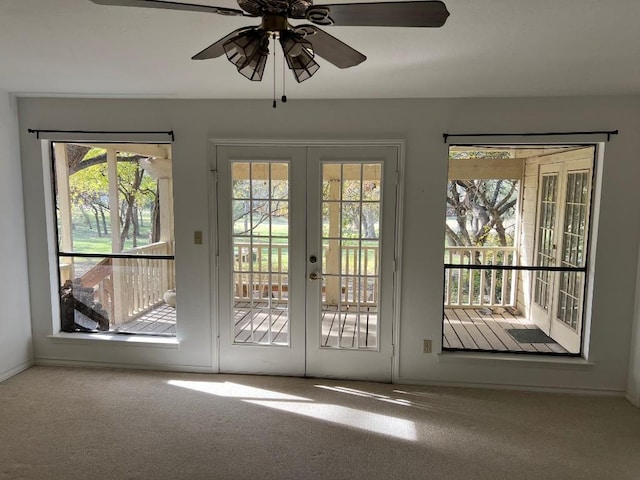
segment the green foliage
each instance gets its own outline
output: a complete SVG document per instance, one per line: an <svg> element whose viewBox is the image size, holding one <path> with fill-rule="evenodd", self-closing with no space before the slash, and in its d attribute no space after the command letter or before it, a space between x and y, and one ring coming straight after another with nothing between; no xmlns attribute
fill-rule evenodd
<svg viewBox="0 0 640 480"><path fill-rule="evenodd" d="M74 250L79 252L100 253L111 252L111 224L110 220L109 183L106 160L106 150L98 148L90 148L82 158L82 167L76 169L69 177L70 200L72 217ZM157 204L157 183L139 165L138 161L131 154L121 153L118 157L117 167L118 187L120 202L118 214L120 219L121 230L117 235L123 241L122 250L138 246L138 238L146 238L151 242L154 235L154 225L152 213ZM134 225L133 232L128 231L130 223Z"/></svg>

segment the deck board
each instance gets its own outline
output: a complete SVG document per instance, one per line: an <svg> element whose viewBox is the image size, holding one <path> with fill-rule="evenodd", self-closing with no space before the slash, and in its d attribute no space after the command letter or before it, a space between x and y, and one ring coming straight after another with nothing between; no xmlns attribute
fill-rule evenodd
<svg viewBox="0 0 640 480"><path fill-rule="evenodd" d="M161 304L140 315L134 319L117 327L116 331L122 333L143 334L172 335L176 334L176 309L165 304Z"/></svg>
<svg viewBox="0 0 640 480"><path fill-rule="evenodd" d="M449 346L448 348L454 348L459 349L463 348L462 342L460 340L458 336L453 328L450 317L455 317L452 311L445 310L445 318L443 332Z"/></svg>

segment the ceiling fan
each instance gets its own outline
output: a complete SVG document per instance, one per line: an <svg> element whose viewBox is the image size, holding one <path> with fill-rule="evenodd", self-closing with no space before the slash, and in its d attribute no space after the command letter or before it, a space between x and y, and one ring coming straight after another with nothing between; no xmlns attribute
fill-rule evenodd
<svg viewBox="0 0 640 480"><path fill-rule="evenodd" d="M269 41L278 39L288 66L298 82L306 81L320 68L314 59L315 54L340 68L348 68L359 64L366 60L366 56L320 29L315 25L406 27L441 27L449 15L444 2L423 0L374 3L358 3L313 5L313 0L237 0L240 9L229 8L161 0L91 0L94 4L153 8L210 13L231 16L262 17L261 25L238 28L195 55L191 59L200 60L220 57L224 54L243 76L254 81L261 81L269 53ZM288 19L309 21L313 24L291 25Z"/></svg>

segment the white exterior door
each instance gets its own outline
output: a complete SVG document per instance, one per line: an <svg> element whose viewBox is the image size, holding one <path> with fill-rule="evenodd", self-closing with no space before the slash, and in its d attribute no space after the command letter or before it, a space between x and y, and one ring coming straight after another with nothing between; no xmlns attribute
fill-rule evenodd
<svg viewBox="0 0 640 480"><path fill-rule="evenodd" d="M398 148L394 146L280 146L218 146L216 150L218 247L217 258L217 307L220 371L391 380L396 208Z"/></svg>
<svg viewBox="0 0 640 480"><path fill-rule="evenodd" d="M305 231L304 227L305 209L306 148L264 147L236 147L218 146L216 150L218 250L217 255L217 293L214 297L218 316L219 348L219 368L221 372L275 374L300 376L305 374Z"/></svg>
<svg viewBox="0 0 640 480"><path fill-rule="evenodd" d="M536 265L569 268L583 268L586 264L587 243L589 227L590 205L593 171L593 161L579 160L554 165L542 166L540 170L536 253ZM585 273L581 271L541 271L535 273L532 306L532 318L541 329L571 353L579 353L581 345L585 279Z"/></svg>

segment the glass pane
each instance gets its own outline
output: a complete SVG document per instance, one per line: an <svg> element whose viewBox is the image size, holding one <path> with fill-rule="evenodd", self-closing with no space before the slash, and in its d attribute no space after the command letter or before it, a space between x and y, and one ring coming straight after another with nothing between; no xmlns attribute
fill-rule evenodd
<svg viewBox="0 0 640 480"><path fill-rule="evenodd" d="M379 238L380 214L380 205L377 203L366 203L362 205L361 226L361 237L364 239L375 239Z"/></svg>
<svg viewBox="0 0 640 480"><path fill-rule="evenodd" d="M249 163L245 162L235 162L231 164L233 181L232 182L232 197L238 199L249 199L251 195L249 176Z"/></svg>
<svg viewBox="0 0 640 480"><path fill-rule="evenodd" d="M270 169L268 163L251 163L251 196L254 200L259 199L266 199L270 198Z"/></svg>
<svg viewBox="0 0 640 480"><path fill-rule="evenodd" d="M361 195L362 183L361 179L362 173L362 167L359 163L355 165L343 165L342 201L357 201L361 199Z"/></svg>
<svg viewBox="0 0 640 480"><path fill-rule="evenodd" d="M323 200L340 200L341 196L341 190L342 170L340 164L323 164L322 169L323 173L322 192Z"/></svg>
<svg viewBox="0 0 640 480"><path fill-rule="evenodd" d="M250 225L251 215L251 202L248 200L232 200L233 216L233 231L235 235L248 235L251 231Z"/></svg>
<svg viewBox="0 0 640 480"><path fill-rule="evenodd" d="M361 236L360 228L361 216L361 208L362 204L358 202L342 202L342 221L341 238L360 238Z"/></svg>
<svg viewBox="0 0 640 480"><path fill-rule="evenodd" d="M60 257L59 264L61 283L60 293L61 311L61 330L66 332L91 331L108 331L162 335L175 335L176 313L175 267L174 260L138 258L117 259L113 258L94 258Z"/></svg>
<svg viewBox="0 0 640 480"><path fill-rule="evenodd" d="M276 237L288 237L288 218L289 202L284 200L270 202L270 208L271 236Z"/></svg>
<svg viewBox="0 0 640 480"><path fill-rule="evenodd" d="M271 216L270 207L270 202L267 200L253 200L250 207L251 209L250 214L252 235L269 236L269 221Z"/></svg>
<svg viewBox="0 0 640 480"><path fill-rule="evenodd" d="M323 254L322 259L323 273L326 275L338 275L342 272L341 261L341 244L340 240L324 239L323 242Z"/></svg>
<svg viewBox="0 0 640 480"><path fill-rule="evenodd" d="M377 201L380 200L381 191L380 187L381 175L381 164L369 164L367 165L363 165L363 188L362 190L363 200Z"/></svg>

